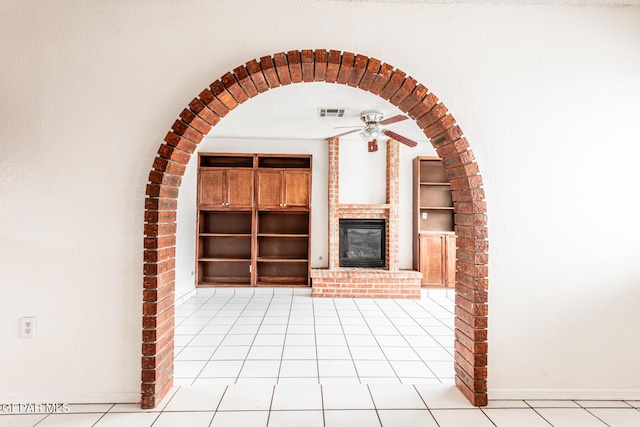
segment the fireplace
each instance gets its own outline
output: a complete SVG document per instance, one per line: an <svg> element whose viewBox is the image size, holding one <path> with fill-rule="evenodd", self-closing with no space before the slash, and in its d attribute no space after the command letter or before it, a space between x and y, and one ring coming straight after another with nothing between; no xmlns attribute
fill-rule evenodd
<svg viewBox="0 0 640 427"><path fill-rule="evenodd" d="M329 178L328 182L329 216L329 260L327 268L313 268L309 271L312 282L312 296L330 298L420 298L422 273L416 271L400 269L399 262L399 236L398 232L399 216L399 160L400 152L399 143L391 139L387 142L386 165L386 180L387 184L385 204L352 204L340 203L339 178L339 138L330 138L328 142L329 154Z"/></svg>
<svg viewBox="0 0 640 427"><path fill-rule="evenodd" d="M346 267L375 268L384 268L386 255L385 246L385 231L386 225L384 219L339 219L339 267Z"/></svg>

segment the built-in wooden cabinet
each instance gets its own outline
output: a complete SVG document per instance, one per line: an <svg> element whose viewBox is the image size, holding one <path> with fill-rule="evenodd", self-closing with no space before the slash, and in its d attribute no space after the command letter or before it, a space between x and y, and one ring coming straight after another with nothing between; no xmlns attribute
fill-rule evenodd
<svg viewBox="0 0 640 427"><path fill-rule="evenodd" d="M198 190L197 280L199 286L232 285L258 286L262 285L309 286L311 171L311 156L281 156L277 155L201 153L199 157Z"/></svg>
<svg viewBox="0 0 640 427"><path fill-rule="evenodd" d="M414 240L414 268L423 273L422 285L426 287L439 286L453 287L455 283L456 248L454 230L454 212L450 185L440 158L420 156L414 159Z"/></svg>
<svg viewBox="0 0 640 427"><path fill-rule="evenodd" d="M212 208L231 208L233 209L252 208L254 199L253 195L254 173L252 169L221 170L219 169L201 169L199 174L200 190L200 204L205 207Z"/></svg>
<svg viewBox="0 0 640 427"><path fill-rule="evenodd" d="M426 287L436 287L440 286L453 287L455 284L455 269L456 253L455 238L453 233L442 233L430 232L421 234L418 239L418 254L419 264L417 269L423 273L422 285Z"/></svg>
<svg viewBox="0 0 640 427"><path fill-rule="evenodd" d="M276 169L272 170L266 169L261 169L257 171L257 182L258 208L305 208L309 206L310 201L309 197L310 179L309 173L304 171L282 170Z"/></svg>

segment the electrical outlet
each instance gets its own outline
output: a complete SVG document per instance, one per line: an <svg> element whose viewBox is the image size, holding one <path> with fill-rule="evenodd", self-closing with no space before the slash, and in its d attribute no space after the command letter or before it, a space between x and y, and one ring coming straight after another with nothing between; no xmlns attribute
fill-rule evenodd
<svg viewBox="0 0 640 427"><path fill-rule="evenodd" d="M21 338L35 338L35 323L36 317L23 317L21 320Z"/></svg>
<svg viewBox="0 0 640 427"><path fill-rule="evenodd" d="M425 220L427 219L427 212L422 212L422 219Z"/></svg>

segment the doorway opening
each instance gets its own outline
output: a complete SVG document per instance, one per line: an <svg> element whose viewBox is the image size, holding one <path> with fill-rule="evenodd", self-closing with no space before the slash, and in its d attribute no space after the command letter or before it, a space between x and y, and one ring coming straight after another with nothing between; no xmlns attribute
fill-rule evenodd
<svg viewBox="0 0 640 427"><path fill-rule="evenodd" d="M204 90L184 109L161 145L149 175L145 204L144 273L142 349L142 408L154 408L173 386L175 257L177 197L186 166L201 140L228 112L249 99L281 85L309 82L322 82L342 84L368 91L390 102L408 115L425 134L442 160L452 192L456 240L455 355L455 381L458 388L475 406L487 405L488 234L485 197L478 165L466 138L447 108L424 86L404 72L376 59L354 53L331 50L303 50L276 54L252 60L224 75Z"/></svg>

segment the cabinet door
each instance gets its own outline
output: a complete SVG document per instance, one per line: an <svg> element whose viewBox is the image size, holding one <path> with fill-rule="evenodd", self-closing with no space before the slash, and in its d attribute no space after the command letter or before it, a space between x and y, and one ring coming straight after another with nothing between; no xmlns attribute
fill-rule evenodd
<svg viewBox="0 0 640 427"><path fill-rule="evenodd" d="M281 170L259 170L257 173L257 188L258 206L261 208L278 208L282 207L282 192L283 182Z"/></svg>
<svg viewBox="0 0 640 427"><path fill-rule="evenodd" d="M420 261L421 271L423 274L422 284L432 286L443 286L443 271L444 267L443 258L443 252L445 243L443 235L437 234L432 235L424 235L420 236Z"/></svg>
<svg viewBox="0 0 640 427"><path fill-rule="evenodd" d="M225 170L200 170L199 177L199 202L200 206L213 208L214 207L223 207L226 202L225 191Z"/></svg>
<svg viewBox="0 0 640 427"><path fill-rule="evenodd" d="M227 207L242 208L251 208L253 205L253 170L230 169L226 171L227 201Z"/></svg>
<svg viewBox="0 0 640 427"><path fill-rule="evenodd" d="M434 233L432 234L422 234L419 238L419 269L423 274L422 285L427 286L442 286L455 287L455 282L456 253L455 236L450 233L444 233L442 234Z"/></svg>
<svg viewBox="0 0 640 427"><path fill-rule="evenodd" d="M284 207L308 207L310 204L310 188L309 184L310 177L310 173L306 171L284 171L284 181L285 185L284 194Z"/></svg>

